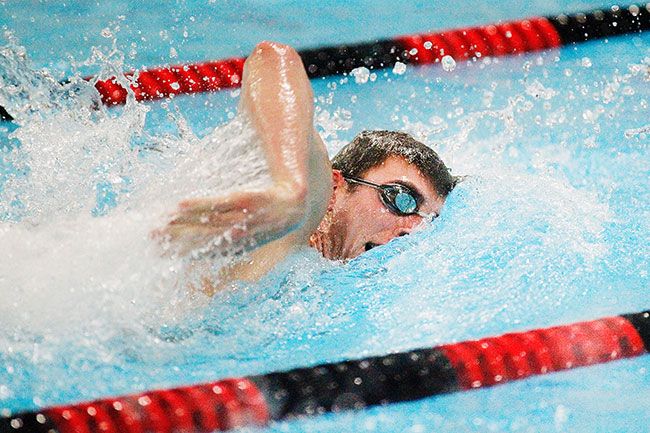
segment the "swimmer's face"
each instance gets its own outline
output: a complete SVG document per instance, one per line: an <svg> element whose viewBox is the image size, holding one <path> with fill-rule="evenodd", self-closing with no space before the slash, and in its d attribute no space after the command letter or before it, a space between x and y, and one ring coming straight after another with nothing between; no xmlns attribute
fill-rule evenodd
<svg viewBox="0 0 650 433"><path fill-rule="evenodd" d="M396 237L408 234L423 223L423 216L417 215L399 216L389 210L382 202L377 190L361 185L354 187L335 173L334 180L335 185L334 200L331 217L332 221L331 239L335 246L332 258L345 259L352 258L376 246L384 244ZM398 157L390 157L383 163L370 169L361 177L365 180L379 184L398 183L405 185L420 195L423 199L418 210L425 214L440 214L445 199L440 197L424 175L413 165Z"/></svg>

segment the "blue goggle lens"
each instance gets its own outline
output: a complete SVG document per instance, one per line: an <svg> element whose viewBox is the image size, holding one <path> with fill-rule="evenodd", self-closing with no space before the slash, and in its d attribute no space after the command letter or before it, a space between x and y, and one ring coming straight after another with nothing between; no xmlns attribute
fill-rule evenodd
<svg viewBox="0 0 650 433"><path fill-rule="evenodd" d="M408 214L414 213L417 208L417 202L415 198L411 194L403 192L399 192L394 199L394 203L398 210L403 213Z"/></svg>

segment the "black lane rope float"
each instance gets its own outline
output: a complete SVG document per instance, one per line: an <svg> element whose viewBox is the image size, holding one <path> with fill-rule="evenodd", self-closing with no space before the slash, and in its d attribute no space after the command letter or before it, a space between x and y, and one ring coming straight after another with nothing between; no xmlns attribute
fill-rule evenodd
<svg viewBox="0 0 650 433"><path fill-rule="evenodd" d="M545 17L532 17L527 19L496 24L404 36L370 42L304 50L299 51L309 77L313 78L348 73L359 66L374 70L391 67L400 62L407 64L430 64L440 62L444 56L450 56L456 61L482 57L511 55L555 48L565 45L650 30L650 3L625 6L614 6L589 12ZM231 58L222 60L139 70L131 88L137 100L152 100L179 94L190 94L239 87L245 58ZM127 91L114 79L98 81L95 85L101 96L103 102L109 105L121 104L126 101ZM0 106L0 117L6 120L12 117ZM135 72L128 72L124 76L133 77Z"/></svg>
<svg viewBox="0 0 650 433"><path fill-rule="evenodd" d="M271 421L419 399L435 395L491 386L532 376L638 356L650 351L650 310L549 328L528 331L357 360L352 360L242 378L233 378L207 383L42 409L38 411L21 413L0 419L0 433L164 433L187 432L205 433L247 426L264 425Z"/></svg>

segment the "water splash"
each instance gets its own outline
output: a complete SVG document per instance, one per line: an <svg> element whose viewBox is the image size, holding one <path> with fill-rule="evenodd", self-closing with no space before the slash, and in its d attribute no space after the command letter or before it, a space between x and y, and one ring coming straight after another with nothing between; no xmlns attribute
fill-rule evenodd
<svg viewBox="0 0 650 433"><path fill-rule="evenodd" d="M80 110L84 107L88 109L99 106L99 96L80 77L74 77L64 83L60 83L45 69L38 71L33 70L27 57L25 48L21 46L8 34L10 44L0 47L0 103L12 116L15 122L22 125L32 120L42 118L62 110L74 108Z"/></svg>
<svg viewBox="0 0 650 433"><path fill-rule="evenodd" d="M97 338L105 342L128 331L152 339L147 330L176 320L206 300L199 295L188 292L187 287L201 279L187 261L163 255L162 247L150 237L152 230L164 226L179 200L194 197L214 197L245 188L264 188L271 180L257 139L248 120L240 116L202 138L196 137L179 111L169 110L168 116L178 133L152 134L145 129L148 108L129 96L126 106L116 110L104 110L92 82L74 79L74 86L60 83L42 71L33 71L21 50L12 45L0 49L0 75L5 85L0 92L0 102L10 109L19 126L9 137L16 143L2 154L3 166L11 167L0 185L0 242L4 247L0 270L0 292L6 301L0 308L3 329L0 340L17 348L16 341L26 341L28 351L30 338L41 338L53 347L62 339ZM102 64L97 79L117 73L123 64L123 55L113 48L107 55L95 49L87 64ZM231 260L227 252L203 271L216 278L220 268Z"/></svg>

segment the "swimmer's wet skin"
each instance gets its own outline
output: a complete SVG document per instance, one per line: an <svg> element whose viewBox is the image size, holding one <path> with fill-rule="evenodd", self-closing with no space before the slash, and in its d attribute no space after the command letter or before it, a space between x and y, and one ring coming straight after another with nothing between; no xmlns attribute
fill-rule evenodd
<svg viewBox="0 0 650 433"><path fill-rule="evenodd" d="M236 249L251 251L248 258L225 272L226 278L257 280L295 248L309 244L329 259L340 260L352 258L395 237L406 235L423 222L440 214L446 196L453 188L456 180L435 152L406 133L387 131L364 131L340 151L330 164L324 144L313 125L313 93L301 59L292 47L265 41L258 45L245 63L239 115L248 117L261 142L273 183L266 191L243 191L224 197L195 199L182 202L170 223L156 234L167 241L178 255L206 247L214 238L228 233Z"/></svg>

